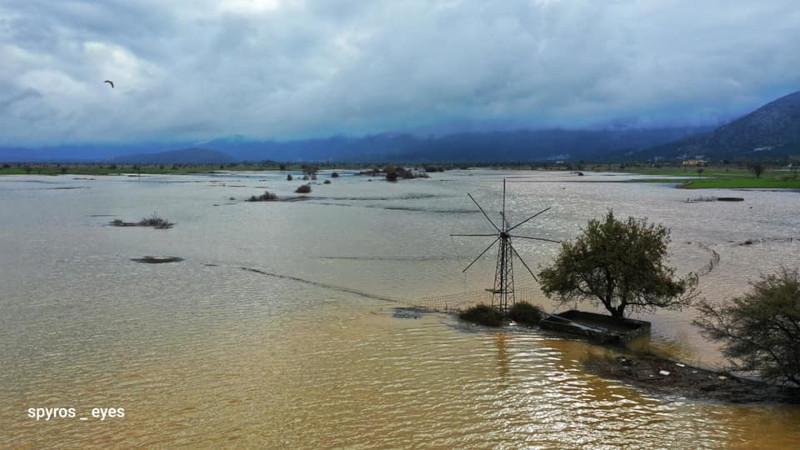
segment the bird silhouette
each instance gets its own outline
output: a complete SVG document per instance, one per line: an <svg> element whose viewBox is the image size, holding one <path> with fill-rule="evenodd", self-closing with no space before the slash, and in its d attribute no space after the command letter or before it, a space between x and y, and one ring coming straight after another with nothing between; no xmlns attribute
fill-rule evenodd
<svg viewBox="0 0 800 450"><path fill-rule="evenodd" d="M108 83L113 88L115 87L113 81L109 80L105 80L104 83Z"/></svg>

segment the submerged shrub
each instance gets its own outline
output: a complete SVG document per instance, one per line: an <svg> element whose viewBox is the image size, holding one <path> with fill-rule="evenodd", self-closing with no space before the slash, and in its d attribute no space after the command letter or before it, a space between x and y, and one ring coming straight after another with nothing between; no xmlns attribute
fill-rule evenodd
<svg viewBox="0 0 800 450"><path fill-rule="evenodd" d="M722 354L731 362L731 369L748 372L757 372L768 381L793 383L800 387L800 301L800 270L784 268L779 273L765 276L752 284L752 289L743 295L719 304L703 300L698 306L699 316L693 323L700 328L704 336L722 344Z"/></svg>
<svg viewBox="0 0 800 450"><path fill-rule="evenodd" d="M544 313L541 308L526 302L517 302L509 311L509 317L519 323L529 325L536 325L542 320Z"/></svg>
<svg viewBox="0 0 800 450"><path fill-rule="evenodd" d="M123 227L152 227L158 229L167 229L172 228L174 224L162 218L158 217L154 213L154 215L148 218L144 218L137 222L126 222L120 219L116 219L110 222L110 226Z"/></svg>
<svg viewBox="0 0 800 450"><path fill-rule="evenodd" d="M305 184L298 187L295 192L296 193L306 194L311 192L311 188L310 184Z"/></svg>
<svg viewBox="0 0 800 450"><path fill-rule="evenodd" d="M159 217L155 214L148 218L144 218L139 222L139 226L143 226L152 227L158 229L167 229L171 228L174 224L164 219Z"/></svg>
<svg viewBox="0 0 800 450"><path fill-rule="evenodd" d="M502 322L502 314L496 309L487 305L480 305L473 307L459 313L459 318L462 320L486 326L495 327L501 326Z"/></svg>
<svg viewBox="0 0 800 450"><path fill-rule="evenodd" d="M278 200L278 196L275 194L268 191L265 191L263 195L257 196L254 195L245 201L253 202L266 201L274 201Z"/></svg>
<svg viewBox="0 0 800 450"><path fill-rule="evenodd" d="M287 177L287 181L292 181L293 179L292 175L290 174L288 174Z"/></svg>

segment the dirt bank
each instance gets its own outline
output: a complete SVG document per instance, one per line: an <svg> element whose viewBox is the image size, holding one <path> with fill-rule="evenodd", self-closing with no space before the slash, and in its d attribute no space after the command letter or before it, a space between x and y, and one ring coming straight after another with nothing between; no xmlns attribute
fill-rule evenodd
<svg viewBox="0 0 800 450"><path fill-rule="evenodd" d="M608 359L602 358L591 359L585 363L588 370L602 377L621 381L658 396L681 397L690 399L737 403L781 403L800 404L800 389L775 386L761 382L739 378L727 373L710 371L674 361L653 356L622 356Z"/></svg>

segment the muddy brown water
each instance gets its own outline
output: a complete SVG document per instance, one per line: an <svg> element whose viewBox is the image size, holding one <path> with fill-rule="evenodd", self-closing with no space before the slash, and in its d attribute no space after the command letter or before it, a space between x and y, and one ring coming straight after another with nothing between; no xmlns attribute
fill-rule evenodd
<svg viewBox="0 0 800 450"><path fill-rule="evenodd" d="M394 318L393 309L425 296L470 292L488 287L493 277L495 259L487 255L464 276L460 270L489 243L448 237L450 233L492 231L479 213L470 213L469 191L496 217L504 177L509 180L507 205L512 223L551 205L554 209L519 229L526 235L558 239L573 238L589 218L600 217L611 207L618 216L645 216L672 229L671 262L680 272L700 271L703 295L717 301L746 291L749 282L784 265L800 266L800 193L737 191L743 202L685 203L688 194L665 184L624 183L630 176L588 173L580 178L565 173L457 171L391 184L343 175L328 185L314 185L308 202L248 203L244 199L267 188L288 197L301 182L287 182L285 173L222 174L198 176L100 177L94 180L31 176L0 177L0 363L0 446L90 446L354 448L438 447L443 448L547 447L790 448L800 442L800 410L797 406L735 405L656 397L586 372L581 362L610 350L535 331L493 332L465 327L446 314L426 314L416 318ZM710 369L722 364L718 349L701 338L691 325L692 309L635 317L653 321L653 346L660 352ZM527 241L514 243L532 268L550 263L558 247ZM176 224L169 230L109 227L109 219L137 220L155 213ZM75 417L36 421L28 416L28 408L75 408ZM129 259L149 254L182 256L181 264L139 264ZM92 408L124 408L124 417L93 418ZM533 287L517 266L519 287ZM550 312L558 308L542 297L537 301ZM705 195L726 196L732 191L704 191Z"/></svg>

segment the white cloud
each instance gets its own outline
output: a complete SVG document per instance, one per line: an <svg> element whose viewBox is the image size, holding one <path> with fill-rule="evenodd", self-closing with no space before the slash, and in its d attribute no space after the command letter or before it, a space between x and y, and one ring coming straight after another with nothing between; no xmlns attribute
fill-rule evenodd
<svg viewBox="0 0 800 450"><path fill-rule="evenodd" d="M172 1L9 0L0 6L0 143L159 139L203 139L232 134L280 138L436 128L468 123L539 127L600 125L619 121L647 125L706 122L730 117L800 87L800 54L793 48L800 39L800 14L794 1L612 1L431 1L289 0ZM103 79L114 79L119 89L109 90Z"/></svg>

